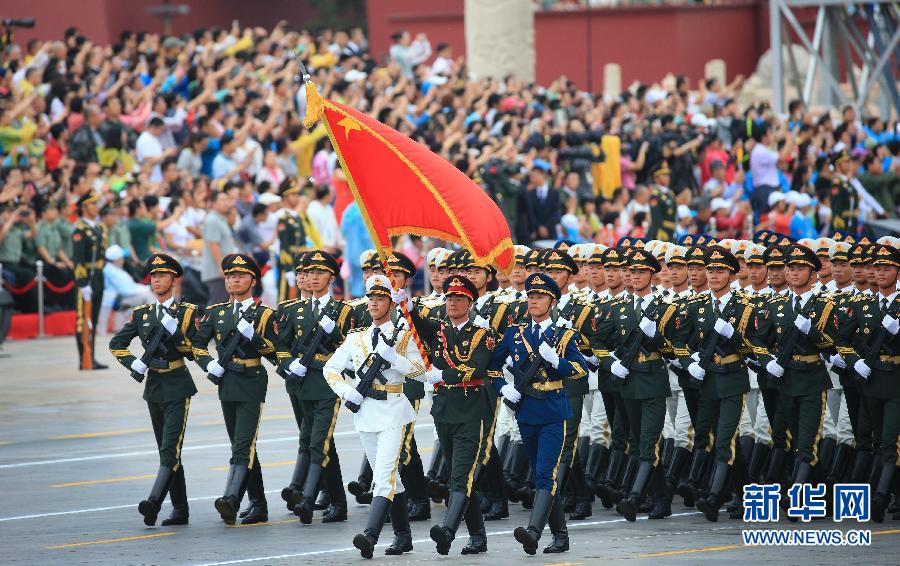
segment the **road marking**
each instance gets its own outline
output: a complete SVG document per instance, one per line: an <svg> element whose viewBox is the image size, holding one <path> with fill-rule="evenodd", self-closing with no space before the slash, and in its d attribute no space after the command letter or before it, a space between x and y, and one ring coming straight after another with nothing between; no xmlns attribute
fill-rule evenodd
<svg viewBox="0 0 900 566"><path fill-rule="evenodd" d="M270 561L313 556L317 556L352 551L359 551L354 547L340 548L269 556L240 559L218 562L200 564L195 566L223 566L235 564ZM569 529L580 528L597 525L626 522L624 518L613 519L600 521L582 522L567 525ZM696 516L702 514L698 512L685 512L683 513L676 513L670 516L675 517ZM514 532L511 530L487 533L487 536L494 536L509 535ZM428 539L413 540L413 544L421 544L434 543L429 537ZM388 543L376 545L376 548L385 548L390 545ZM643 521L648 520L648 517L639 517L637 521Z"/></svg>
<svg viewBox="0 0 900 566"><path fill-rule="evenodd" d="M262 466L264 468L277 467L295 464L295 460L288 460L286 461L282 461L267 463L263 462ZM225 466L219 467L213 467L207 468L211 471L228 471L229 467Z"/></svg>
<svg viewBox="0 0 900 566"><path fill-rule="evenodd" d="M55 484L50 485L51 488L61 488L81 486L102 484L123 482L155 478L157 474L146 474L142 475L127 476L111 478L92 480Z"/></svg>
<svg viewBox="0 0 900 566"><path fill-rule="evenodd" d="M743 545L728 545L726 546L710 547L695 549L690 549L667 551L663 552L639 554L638 557L660 557L696 553L710 552L734 549L743 548L754 548L752 547L747 547Z"/></svg>
<svg viewBox="0 0 900 566"><path fill-rule="evenodd" d="M9 464L0 464L0 469L10 469L37 466L109 459L124 458L148 455L158 455L158 450L146 450L122 453L109 453L79 457L32 461ZM221 448L231 448L231 443L216 443L203 445L185 446L182 451L191 451ZM290 436L258 440L256 444L265 444L291 441L296 443L298 438L295 434ZM359 434L354 430L334 432L333 437L355 436ZM424 423L416 426L416 430L429 430L435 427L430 423Z"/></svg>
<svg viewBox="0 0 900 566"><path fill-rule="evenodd" d="M79 439L94 438L116 436L137 433L152 432L152 428L129 428L125 429L118 429L114 430L93 432L63 435L52 437L51 440L60 440Z"/></svg>
<svg viewBox="0 0 900 566"><path fill-rule="evenodd" d="M163 533L159 533L146 535L126 537L111 539L80 542L46 547L49 549L59 549L77 547L91 545L112 543L136 540L149 539L176 535L178 533L172 532L167 532Z"/></svg>

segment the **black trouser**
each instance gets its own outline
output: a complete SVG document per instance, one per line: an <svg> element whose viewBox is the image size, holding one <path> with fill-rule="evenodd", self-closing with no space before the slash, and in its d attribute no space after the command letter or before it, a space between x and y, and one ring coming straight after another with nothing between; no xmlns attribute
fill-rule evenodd
<svg viewBox="0 0 900 566"><path fill-rule="evenodd" d="M666 398L650 398L648 399L624 399L625 407L628 413L629 431L629 454L640 454L640 460L650 462L654 467L660 463L659 447L666 411Z"/></svg>
<svg viewBox="0 0 900 566"><path fill-rule="evenodd" d="M460 492L470 497L472 492L476 469L482 454L487 438L488 431L483 420L469 422L448 424L442 423L435 423L435 428L446 460L450 470L449 491L454 492Z"/></svg>

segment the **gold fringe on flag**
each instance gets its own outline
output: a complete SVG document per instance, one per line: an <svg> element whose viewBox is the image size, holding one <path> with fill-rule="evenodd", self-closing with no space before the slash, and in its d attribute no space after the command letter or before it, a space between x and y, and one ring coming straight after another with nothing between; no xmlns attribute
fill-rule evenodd
<svg viewBox="0 0 900 566"><path fill-rule="evenodd" d="M324 110L324 101L317 91L315 85L308 80L305 85L306 95L306 114L303 123L304 127L308 129L317 123L321 116Z"/></svg>

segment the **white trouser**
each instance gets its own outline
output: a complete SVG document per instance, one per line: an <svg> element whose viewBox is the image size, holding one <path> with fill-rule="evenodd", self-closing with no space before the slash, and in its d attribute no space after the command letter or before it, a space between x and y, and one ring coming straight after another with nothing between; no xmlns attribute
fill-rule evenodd
<svg viewBox="0 0 900 566"><path fill-rule="evenodd" d="M692 450L693 444L693 430L683 391L679 389L673 392L666 400L666 415L664 419L662 435L667 439L671 438L675 440L675 446L684 448L688 450Z"/></svg>
<svg viewBox="0 0 900 566"><path fill-rule="evenodd" d="M823 424L823 429L822 434L826 437L835 439L838 444L844 444L855 445L855 441L846 405L846 400L843 394L843 390L837 389L828 389L826 395L826 412Z"/></svg>
<svg viewBox="0 0 900 566"><path fill-rule="evenodd" d="M761 390L757 389L751 389L745 397L746 400L739 427L739 435L752 435L758 443L766 444L771 446L772 441L771 436L770 422L766 412Z"/></svg>
<svg viewBox="0 0 900 566"><path fill-rule="evenodd" d="M414 425L410 424L377 432L359 432L360 440L367 459L373 471L373 484L372 491L374 497L384 497L392 501L395 493L403 493L404 489L398 469L401 444L406 427Z"/></svg>
<svg viewBox="0 0 900 566"><path fill-rule="evenodd" d="M601 392L597 390L591 390L584 398L583 404L581 426L579 431L579 435L589 437L591 444L598 444L608 447L610 442L610 434L611 430L606 413Z"/></svg>
<svg viewBox="0 0 900 566"><path fill-rule="evenodd" d="M494 439L495 443L500 437L505 435L509 436L510 441L517 441L521 439L514 413L506 404L501 401L497 416L496 424L494 430Z"/></svg>

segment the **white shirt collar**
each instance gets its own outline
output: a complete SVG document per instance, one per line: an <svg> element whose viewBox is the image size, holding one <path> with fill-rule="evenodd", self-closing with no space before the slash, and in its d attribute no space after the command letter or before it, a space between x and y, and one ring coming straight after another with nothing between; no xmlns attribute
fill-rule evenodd
<svg viewBox="0 0 900 566"><path fill-rule="evenodd" d="M164 307L167 308L172 307L170 306L174 303L175 299L174 295L169 298L169 299L162 303L157 302L157 308L158 310L160 304Z"/></svg>
<svg viewBox="0 0 900 566"><path fill-rule="evenodd" d="M552 317L549 317L537 325L542 333L546 331L553 323ZM535 323L532 320L531 327L533 331Z"/></svg>
<svg viewBox="0 0 900 566"><path fill-rule="evenodd" d="M90 226L93 227L97 226L96 225L96 220L87 218L88 217L83 217L82 220Z"/></svg>
<svg viewBox="0 0 900 566"><path fill-rule="evenodd" d="M616 295L615 294L615 298L627 298L629 295L627 289L623 289L621 292Z"/></svg>
<svg viewBox="0 0 900 566"><path fill-rule="evenodd" d="M726 306L727 306L733 295L730 291L721 297L717 299L711 290L710 290L709 294L713 301L719 300L719 306L720 310L724 310Z"/></svg>
<svg viewBox="0 0 900 566"><path fill-rule="evenodd" d="M240 305L240 310L244 311L252 305L254 304L254 301L252 296L240 302L235 304ZM234 304L233 305L233 313L235 308Z"/></svg>
<svg viewBox="0 0 900 566"><path fill-rule="evenodd" d="M372 329L373 333L375 328L378 328L381 334L388 336L393 332L394 328L393 321L389 319L385 322L378 326L373 325Z"/></svg>
<svg viewBox="0 0 900 566"><path fill-rule="evenodd" d="M641 306L641 311L646 310L647 305L654 299L655 295L652 292L642 297L635 296L635 303L637 303L637 300L640 300Z"/></svg>
<svg viewBox="0 0 900 566"><path fill-rule="evenodd" d="M892 304L893 302L897 297L900 292L900 291L895 290L895 292L888 296L883 295L880 291L878 294L878 301L880 306L881 301L886 298L888 303L888 305Z"/></svg>
<svg viewBox="0 0 900 566"><path fill-rule="evenodd" d="M801 304L801 308L805 306L810 298L814 295L814 291L811 289L804 293L799 295ZM796 298L798 295L792 292L792 299Z"/></svg>
<svg viewBox="0 0 900 566"><path fill-rule="evenodd" d="M312 300L317 301L319 305L320 311L326 307L329 302L331 298L330 293L327 293L322 296L318 298L312 297L311 296Z"/></svg>

